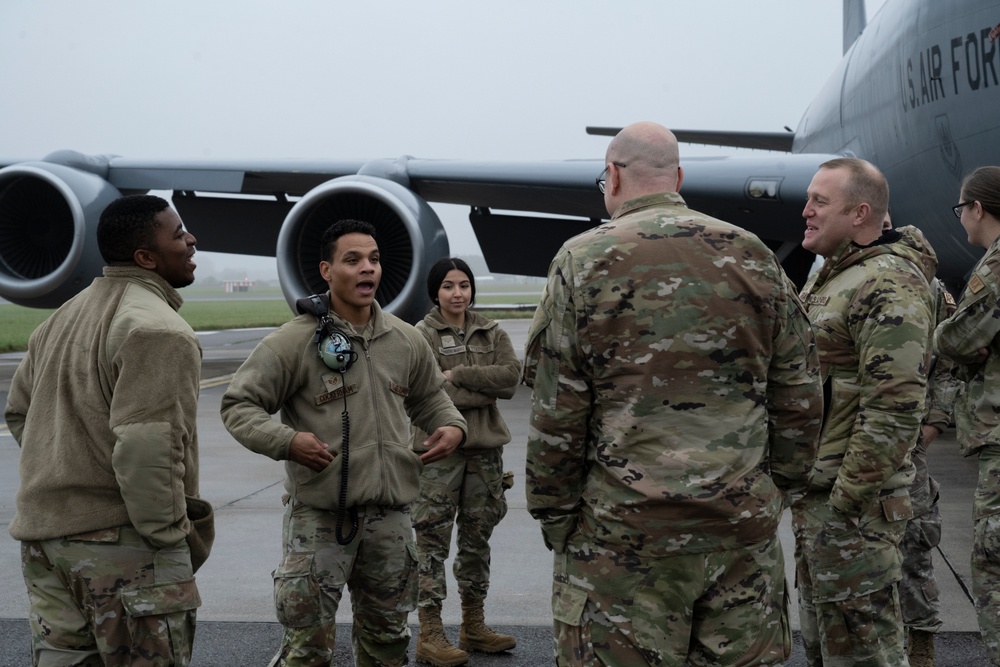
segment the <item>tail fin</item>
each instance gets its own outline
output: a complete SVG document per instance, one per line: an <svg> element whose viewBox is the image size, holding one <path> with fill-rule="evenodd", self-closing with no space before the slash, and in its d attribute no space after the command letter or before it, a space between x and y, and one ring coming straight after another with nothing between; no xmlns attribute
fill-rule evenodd
<svg viewBox="0 0 1000 667"><path fill-rule="evenodd" d="M866 26L867 18L865 4L864 0L843 0L843 52L846 53L861 34Z"/></svg>

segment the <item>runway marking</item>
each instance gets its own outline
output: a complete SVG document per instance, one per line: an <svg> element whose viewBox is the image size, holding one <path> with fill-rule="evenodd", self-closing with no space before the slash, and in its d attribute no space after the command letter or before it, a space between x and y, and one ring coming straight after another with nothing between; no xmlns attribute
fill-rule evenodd
<svg viewBox="0 0 1000 667"><path fill-rule="evenodd" d="M237 331L241 332L272 331L277 327L249 327L247 328L238 328L218 330L202 330L194 332L198 336L208 336L216 334Z"/></svg>
<svg viewBox="0 0 1000 667"><path fill-rule="evenodd" d="M226 375L203 379L200 383L200 389L203 390L227 384L232 381L234 374L228 374Z"/></svg>

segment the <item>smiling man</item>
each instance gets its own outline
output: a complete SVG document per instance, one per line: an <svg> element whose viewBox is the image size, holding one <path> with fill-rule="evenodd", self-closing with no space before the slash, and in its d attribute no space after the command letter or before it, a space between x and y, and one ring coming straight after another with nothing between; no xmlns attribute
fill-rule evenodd
<svg viewBox="0 0 1000 667"><path fill-rule="evenodd" d="M912 513L908 487L915 475L910 453L917 441L924 404L929 345L934 319L934 300L929 285L936 267L936 257L920 232L912 227L882 230L889 199L888 183L878 169L864 160L843 158L825 162L811 181L803 214L807 223L802 246L826 259L821 268L811 276L801 295L816 336L825 396L824 423L809 492L801 504L792 507L801 631L810 666L905 665L903 625L897 587L901 577L900 542Z"/></svg>
<svg viewBox="0 0 1000 667"><path fill-rule="evenodd" d="M405 665L410 634L406 619L417 601L417 562L409 506L418 496L422 465L448 457L465 439L467 424L444 390L444 380L430 347L412 326L383 311L375 299L382 271L374 227L365 221L339 220L322 238L319 269L330 290L299 301L300 315L263 339L234 377L222 401L222 418L230 434L250 450L286 462L283 560L274 573L276 614L286 631L272 666L324 666L332 664L337 610L345 583L350 590L354 613L353 648L358 665ZM418 456L411 448L411 421L430 435L422 444L426 451ZM281 422L270 418L280 410Z"/></svg>
<svg viewBox="0 0 1000 667"><path fill-rule="evenodd" d="M106 265L102 276L59 309L31 335L28 352L12 378L5 419L21 448L17 510L8 530L22 545L22 566L29 597L34 665L190 664L196 609L200 603L193 573L207 555L188 515L194 507L203 512L203 527L210 527L210 507L198 496L198 451L196 422L201 350L193 330L176 312L183 302L177 290L194 282L195 239L163 198L139 194L114 200L101 214L96 239Z"/></svg>

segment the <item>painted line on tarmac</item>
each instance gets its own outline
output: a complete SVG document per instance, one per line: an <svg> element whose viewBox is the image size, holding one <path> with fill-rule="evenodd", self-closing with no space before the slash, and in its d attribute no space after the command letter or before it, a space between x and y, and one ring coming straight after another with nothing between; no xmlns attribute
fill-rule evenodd
<svg viewBox="0 0 1000 667"><path fill-rule="evenodd" d="M200 383L200 389L203 390L227 384L231 382L235 374L228 374L226 375L218 376L216 377L203 379Z"/></svg>

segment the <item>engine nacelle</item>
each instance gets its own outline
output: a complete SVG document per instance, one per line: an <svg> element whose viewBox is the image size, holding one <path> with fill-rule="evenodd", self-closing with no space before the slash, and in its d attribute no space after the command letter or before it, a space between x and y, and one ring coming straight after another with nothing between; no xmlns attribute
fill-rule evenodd
<svg viewBox="0 0 1000 667"><path fill-rule="evenodd" d="M356 219L375 225L383 272L376 297L383 308L411 323L422 319L432 306L426 291L426 275L434 261L449 255L447 235L437 215L424 200L402 185L383 178L360 175L352 175L334 179L311 190L291 209L280 230L276 254L278 273L285 299L293 309L297 298L327 291L328 286L319 272L321 238L326 229L339 219Z"/></svg>
<svg viewBox="0 0 1000 667"><path fill-rule="evenodd" d="M122 194L100 176L62 165L46 162L30 162L0 169L0 297L23 306L42 308L56 308L87 286L96 277L101 275L104 262L97 247L96 230L101 213L108 204Z"/></svg>

